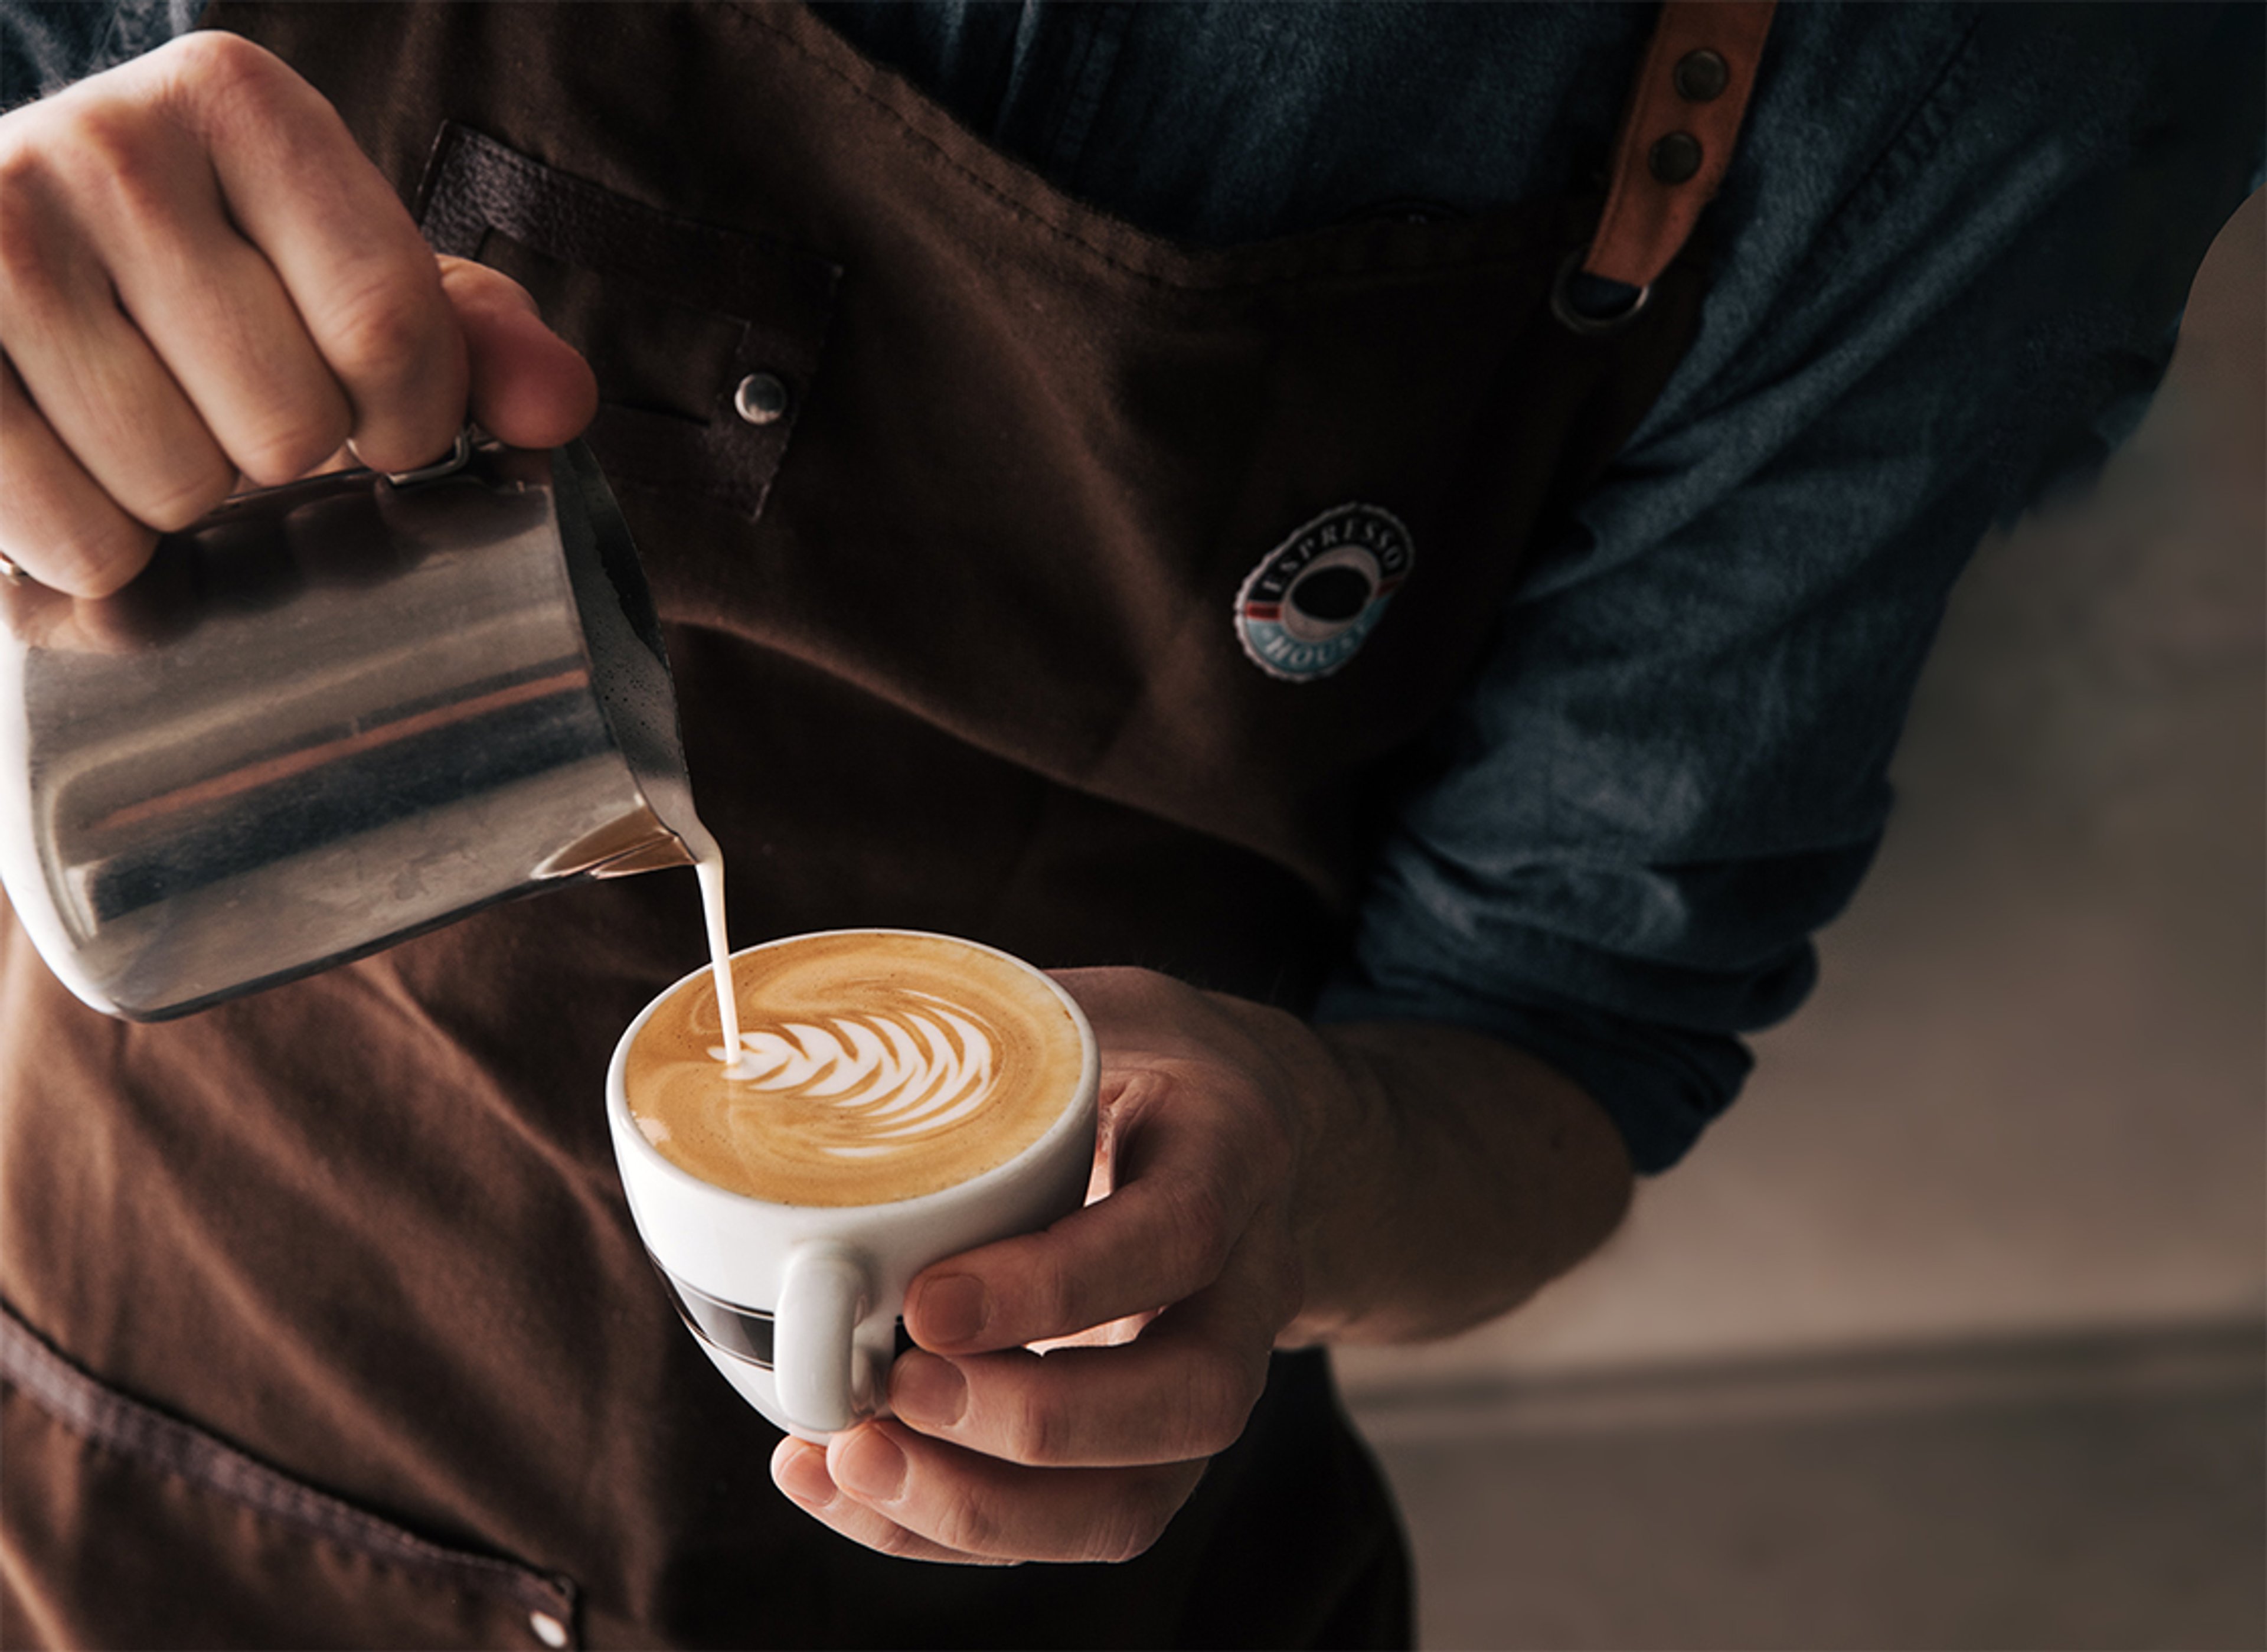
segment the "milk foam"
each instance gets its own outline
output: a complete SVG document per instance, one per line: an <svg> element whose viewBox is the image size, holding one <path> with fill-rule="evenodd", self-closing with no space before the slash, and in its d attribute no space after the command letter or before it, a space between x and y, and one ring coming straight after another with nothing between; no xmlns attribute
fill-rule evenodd
<svg viewBox="0 0 2267 1652"><path fill-rule="evenodd" d="M834 1017L824 1025L794 1022L741 1034L742 1054L726 1068L728 1077L762 1090L824 1101L835 1109L863 1112L864 1142L825 1142L821 1149L838 1156L871 1157L892 1151L899 1139L948 1128L981 1109L996 1089L994 1065L999 1038L967 1012L933 995L912 991L904 1009Z"/></svg>
<svg viewBox="0 0 2267 1652"><path fill-rule="evenodd" d="M728 1043L719 1013L732 998L715 993L705 978L690 979L664 1000L630 1051L625 1073L632 1114L648 1140L683 1169L732 1190L786 1203L858 1204L916 1196L1003 1163L1038 1137L1078 1090L1084 1046L1074 1020L1044 979L1009 958L948 937L886 932L808 936L742 954L731 962L737 998L749 1011Z"/></svg>

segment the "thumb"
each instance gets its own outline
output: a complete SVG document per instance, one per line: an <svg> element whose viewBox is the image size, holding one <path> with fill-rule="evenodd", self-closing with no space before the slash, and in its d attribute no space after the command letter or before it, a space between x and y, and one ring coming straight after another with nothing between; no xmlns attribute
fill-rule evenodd
<svg viewBox="0 0 2267 1652"><path fill-rule="evenodd" d="M512 447L547 448L569 441L589 424L598 407L598 389L594 376L581 355L543 324L533 299L518 283L495 269L465 260L443 255L439 260L443 285L463 328L470 363L470 415L486 430Z"/></svg>

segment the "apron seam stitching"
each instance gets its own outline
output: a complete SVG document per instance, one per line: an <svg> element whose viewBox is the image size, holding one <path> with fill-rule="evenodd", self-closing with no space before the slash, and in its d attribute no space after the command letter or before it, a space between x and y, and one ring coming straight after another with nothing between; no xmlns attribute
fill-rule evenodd
<svg viewBox="0 0 2267 1652"><path fill-rule="evenodd" d="M5 1302L0 1302L0 1374L56 1422L93 1444L385 1565L465 1582L501 1583L517 1603L573 1617L576 1591L572 1581L506 1560L449 1549L281 1472L194 1424L175 1418L104 1384L48 1344Z"/></svg>
<svg viewBox="0 0 2267 1652"><path fill-rule="evenodd" d="M811 66L880 113L943 165L1006 210L1054 239L1085 253L1120 275L1166 293L1207 296L1251 292L1285 283L1377 273L1425 273L1429 270L1467 271L1493 259L1510 259L1537 246L1554 244L1565 239L1549 224L1513 233L1506 226L1506 240L1474 259L1471 254L1422 263L1413 270L1310 270L1207 278L1194 272L1184 278L1143 268L1093 239L1052 220L965 163L898 108L818 54L789 31L745 8L745 0L736 0L728 14L774 36ZM1238 249L1200 250L1193 253L1146 235L1157 245L1163 257L1183 262L1217 261L1235 256Z"/></svg>

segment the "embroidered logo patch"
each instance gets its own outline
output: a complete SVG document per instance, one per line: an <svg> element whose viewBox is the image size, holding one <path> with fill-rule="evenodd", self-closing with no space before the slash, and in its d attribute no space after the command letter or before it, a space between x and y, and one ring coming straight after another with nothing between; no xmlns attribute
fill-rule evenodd
<svg viewBox="0 0 2267 1652"><path fill-rule="evenodd" d="M1251 572L1236 598L1235 625L1244 651L1264 671L1279 679L1298 682L1327 675L1346 664L1380 620L1392 595L1412 567L1413 551L1407 528L1393 515L1376 506L1351 503L1335 507L1299 527Z"/></svg>

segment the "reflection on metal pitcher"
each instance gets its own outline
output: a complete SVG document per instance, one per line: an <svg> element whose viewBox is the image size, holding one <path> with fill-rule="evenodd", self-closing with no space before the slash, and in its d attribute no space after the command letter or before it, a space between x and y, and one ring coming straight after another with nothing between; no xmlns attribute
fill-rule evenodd
<svg viewBox="0 0 2267 1652"><path fill-rule="evenodd" d="M626 527L588 452L577 444L548 454L477 446L460 465L398 481L353 470L235 498L188 530L162 540L146 571L114 597L84 600L26 584L0 591L0 876L18 916L58 976L97 1009L156 1019L334 964L556 880L689 863L680 835L693 819L659 629Z"/></svg>

